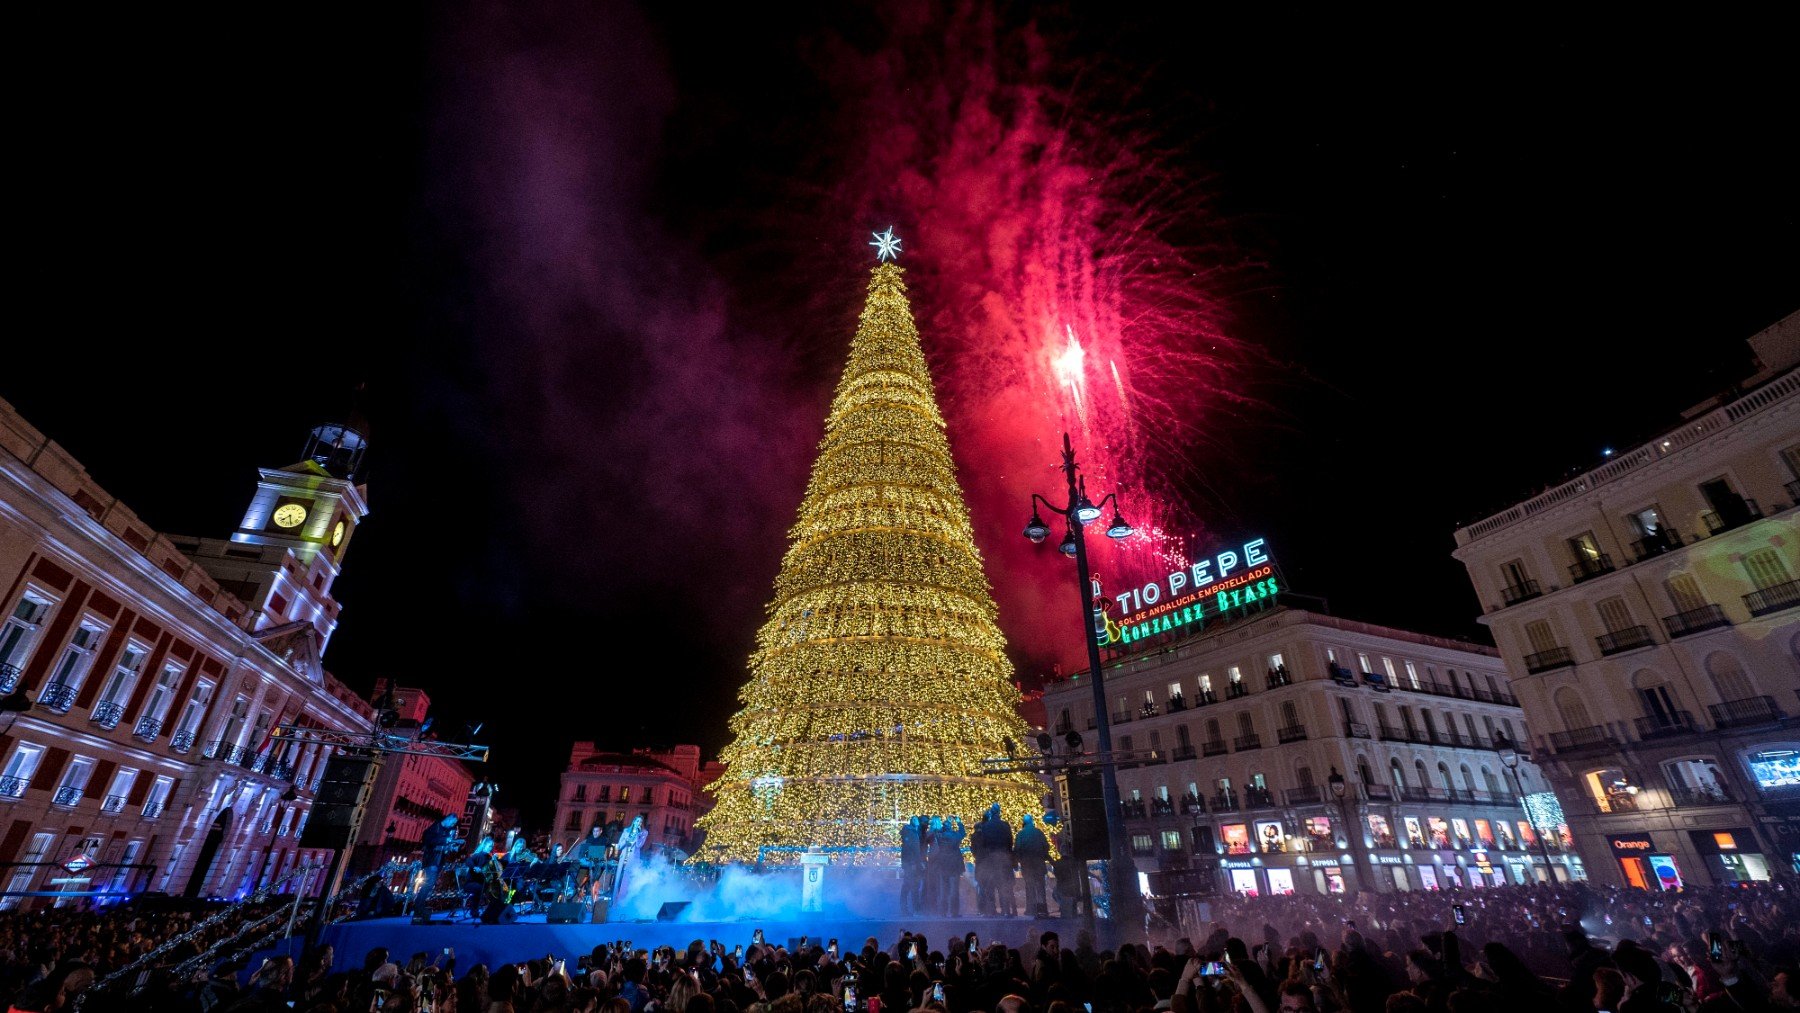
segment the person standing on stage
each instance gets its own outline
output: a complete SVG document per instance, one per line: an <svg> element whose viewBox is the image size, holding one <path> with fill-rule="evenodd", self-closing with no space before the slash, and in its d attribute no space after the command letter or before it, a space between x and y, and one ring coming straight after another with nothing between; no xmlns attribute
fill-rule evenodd
<svg viewBox="0 0 1800 1013"><path fill-rule="evenodd" d="M414 921L429 921L430 913L425 902L435 891L440 867L447 854L456 848L455 829L459 821L457 816L453 814L445 816L424 831L421 841L421 868L420 885L414 900Z"/></svg>
<svg viewBox="0 0 1800 1013"><path fill-rule="evenodd" d="M613 891L613 899L616 904L628 895L631 876L647 838L643 815L633 817L632 821L621 833L618 844L618 870Z"/></svg>
<svg viewBox="0 0 1800 1013"><path fill-rule="evenodd" d="M1049 842L1030 814L1025 814L1014 845L1014 853L1019 865L1024 884L1024 914L1040 918L1048 916L1045 886L1045 866L1049 856Z"/></svg>
<svg viewBox="0 0 1800 1013"><path fill-rule="evenodd" d="M1004 821L997 803L987 810L970 839L975 858L978 899L978 913L1011 916L1016 912L1012 884L1013 854L1013 837L1010 825Z"/></svg>
<svg viewBox="0 0 1800 1013"><path fill-rule="evenodd" d="M934 835L927 865L936 873L934 877L939 891L938 913L952 917L960 917L961 881L965 872L965 863L962 851L962 843L966 836L966 831L959 817L952 816L942 819L942 830Z"/></svg>
<svg viewBox="0 0 1800 1013"><path fill-rule="evenodd" d="M901 844L900 860L901 868L901 910L903 914L920 914L920 903L922 899L925 869L924 835L920 817L914 817L903 825L900 832Z"/></svg>

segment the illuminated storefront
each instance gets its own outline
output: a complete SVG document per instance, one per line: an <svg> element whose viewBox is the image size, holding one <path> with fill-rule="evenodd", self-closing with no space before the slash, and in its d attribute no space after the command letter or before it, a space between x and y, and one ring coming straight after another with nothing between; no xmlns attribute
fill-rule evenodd
<svg viewBox="0 0 1800 1013"><path fill-rule="evenodd" d="M1607 837L1609 847L1620 867L1627 885L1646 890L1677 890L1683 886L1683 878L1675 857L1659 849L1648 835L1614 835Z"/></svg>
<svg viewBox="0 0 1800 1013"><path fill-rule="evenodd" d="M1690 831L1696 851L1700 853L1709 871L1720 884L1729 885L1766 881L1770 879L1769 863L1763 854L1755 850L1755 838L1746 827L1727 830Z"/></svg>

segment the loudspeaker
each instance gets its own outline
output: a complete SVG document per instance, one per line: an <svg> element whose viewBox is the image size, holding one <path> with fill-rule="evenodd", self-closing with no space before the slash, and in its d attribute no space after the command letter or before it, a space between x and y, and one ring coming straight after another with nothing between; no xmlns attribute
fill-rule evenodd
<svg viewBox="0 0 1800 1013"><path fill-rule="evenodd" d="M656 922L672 922L676 920L682 910L689 906L689 902L668 902L661 905L656 915Z"/></svg>
<svg viewBox="0 0 1800 1013"><path fill-rule="evenodd" d="M598 899L592 905L592 922L596 924L607 922L610 903L608 899Z"/></svg>
<svg viewBox="0 0 1800 1013"><path fill-rule="evenodd" d="M1073 767L1067 771L1069 847L1077 861L1104 860L1108 858L1106 819L1100 772L1096 767Z"/></svg>
<svg viewBox="0 0 1800 1013"><path fill-rule="evenodd" d="M550 905L547 916L547 922L553 924L575 924L586 923L588 916L588 906L580 902L568 901L566 902L554 902Z"/></svg>
<svg viewBox="0 0 1800 1013"><path fill-rule="evenodd" d="M321 776L320 785L299 842L299 847L341 849L348 847L361 821L380 763L371 757L340 755L330 757Z"/></svg>

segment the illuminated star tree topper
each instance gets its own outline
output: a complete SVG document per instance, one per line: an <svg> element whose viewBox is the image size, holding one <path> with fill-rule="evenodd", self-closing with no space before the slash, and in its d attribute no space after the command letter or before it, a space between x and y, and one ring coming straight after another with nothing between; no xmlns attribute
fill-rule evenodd
<svg viewBox="0 0 1800 1013"><path fill-rule="evenodd" d="M891 225L884 233L872 233L874 239L869 245L878 247L878 261L885 261L891 259L896 259L899 254L902 240L894 235Z"/></svg>

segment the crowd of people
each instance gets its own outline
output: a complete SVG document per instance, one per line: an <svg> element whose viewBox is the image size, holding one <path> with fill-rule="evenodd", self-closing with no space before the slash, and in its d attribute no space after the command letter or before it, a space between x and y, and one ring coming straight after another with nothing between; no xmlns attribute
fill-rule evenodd
<svg viewBox="0 0 1800 1013"><path fill-rule="evenodd" d="M1080 1013L1502 1013L1513 1010L1626 1013L1800 1008L1792 976L1800 971L1800 886L1783 882L1660 893L1565 884L1354 896L1222 897L1191 908L1187 934L1169 924L1144 940L1101 951L1085 932L1068 942L1030 922L978 921L967 935L933 940L906 931L894 939L762 941L760 931L740 941L696 940L683 951L643 949L616 939L579 954L520 954L517 963L460 967L453 949L402 956L380 948L348 961L325 946L294 958L269 957L256 966L201 967L186 977L168 973L208 945L203 913L139 904L97 912L68 909L0 913L0 992L17 1011L112 1010L464 1013ZM169 939L187 936L153 971L83 997L94 982ZM983 928L1019 934L1016 946L979 937Z"/></svg>

